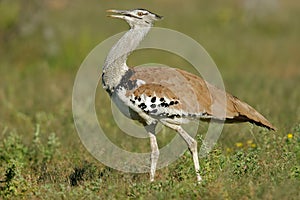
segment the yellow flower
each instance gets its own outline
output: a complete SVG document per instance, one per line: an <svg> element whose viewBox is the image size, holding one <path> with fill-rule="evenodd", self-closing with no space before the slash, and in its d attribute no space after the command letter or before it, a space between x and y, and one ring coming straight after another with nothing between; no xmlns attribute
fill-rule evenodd
<svg viewBox="0 0 300 200"><path fill-rule="evenodd" d="M288 133L290 134L287 134L287 138L292 139L293 138L293 134L292 133Z"/></svg>
<svg viewBox="0 0 300 200"><path fill-rule="evenodd" d="M256 148L256 144L254 143L252 144L251 145L252 148Z"/></svg>
<svg viewBox="0 0 300 200"><path fill-rule="evenodd" d="M249 145L253 144L253 141L252 140L248 140L247 143Z"/></svg>
<svg viewBox="0 0 300 200"><path fill-rule="evenodd" d="M238 142L235 144L237 148L238 146L239 148L243 146L243 143L239 142Z"/></svg>

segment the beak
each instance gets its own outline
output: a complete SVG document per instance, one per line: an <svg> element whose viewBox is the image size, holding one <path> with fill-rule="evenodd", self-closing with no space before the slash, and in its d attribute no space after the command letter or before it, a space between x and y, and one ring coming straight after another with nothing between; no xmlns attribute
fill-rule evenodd
<svg viewBox="0 0 300 200"><path fill-rule="evenodd" d="M119 18L123 19L124 17L124 15L126 15L128 11L124 10L120 10L108 9L110 10L106 10L106 12L113 13L115 14L111 14L107 15L107 17L118 18Z"/></svg>
<svg viewBox="0 0 300 200"><path fill-rule="evenodd" d="M165 17L161 16L160 16L156 14L155 14L155 18L156 16L155 20L158 21L163 19Z"/></svg>

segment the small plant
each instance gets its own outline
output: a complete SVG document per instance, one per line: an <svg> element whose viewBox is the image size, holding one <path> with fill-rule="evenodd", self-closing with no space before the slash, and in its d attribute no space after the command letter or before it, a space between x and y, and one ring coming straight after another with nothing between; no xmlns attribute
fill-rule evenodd
<svg viewBox="0 0 300 200"><path fill-rule="evenodd" d="M2 165L0 168L3 171L4 177L0 179L0 196L4 198L10 198L14 196L21 196L25 194L29 190L34 191L32 179L32 175L27 174L33 169L37 173L39 172L35 169L41 168L41 174L43 174L43 169L46 165L44 164L52 160L59 145L58 139L54 133L50 134L47 140L47 144L43 145L40 138L40 127L41 126L37 125L33 140L29 145L25 145L20 136L14 131L10 132L8 136L4 139L0 145L0 160ZM29 178L32 181L28 181Z"/></svg>
<svg viewBox="0 0 300 200"><path fill-rule="evenodd" d="M38 163L38 161L46 162L50 162L53 158L57 149L59 148L60 144L57 137L56 137L55 133L51 133L48 138L47 141L47 145L43 145L41 142L40 133L40 126L38 123L36 126L36 132L35 130L33 141L31 146L30 147L31 160L36 164Z"/></svg>
<svg viewBox="0 0 300 200"><path fill-rule="evenodd" d="M26 156L29 149L22 143L20 138L15 132L11 132L7 139L6 137L0 147L0 159L3 166L5 170L4 180L1 180L2 184L0 188L0 196L4 196L8 197L20 194L28 189L27 182L24 177L23 171L22 171L24 167L24 163L26 163Z"/></svg>
<svg viewBox="0 0 300 200"><path fill-rule="evenodd" d="M0 193L4 194L4 196L8 196L20 195L28 190L31 183L30 182L29 184L24 176L23 169L23 163L21 163L15 160L11 160L7 165L6 169L4 186L2 187Z"/></svg>
<svg viewBox="0 0 300 200"><path fill-rule="evenodd" d="M48 136L47 145L44 147L43 152L43 156L44 154L43 160L44 162L48 162L52 160L58 147L60 146L60 144L58 140L58 138L57 138L55 133L51 133L49 137Z"/></svg>
<svg viewBox="0 0 300 200"><path fill-rule="evenodd" d="M18 136L16 132L11 132L3 141L0 147L0 160L3 162L8 162L12 159L22 163L23 162L24 162L25 157L28 152L28 148L23 144L19 135Z"/></svg>
<svg viewBox="0 0 300 200"><path fill-rule="evenodd" d="M238 177L242 177L242 176L251 174L254 175L260 175L256 173L258 173L259 169L258 158L257 153L258 152L238 150L240 151L235 152L232 158L233 172L233 174L237 176Z"/></svg>

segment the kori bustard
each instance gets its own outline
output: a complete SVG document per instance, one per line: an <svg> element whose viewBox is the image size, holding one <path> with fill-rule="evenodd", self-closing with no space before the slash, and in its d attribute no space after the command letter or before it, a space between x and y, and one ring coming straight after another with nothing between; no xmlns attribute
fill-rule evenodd
<svg viewBox="0 0 300 200"><path fill-rule="evenodd" d="M137 67L129 68L126 63L127 59L131 52L135 50L139 44L147 34L155 21L159 20L163 17L144 9L134 9L132 10L107 10L111 13L109 16L115 18L123 19L129 24L130 30L124 34L120 40L112 47L106 59L103 67L102 82L103 87L108 93L120 110L129 109L130 112L123 112L128 117L142 123L149 135L151 148L151 156L150 181L154 180L156 167L159 156L159 150L155 133L155 128L158 122L174 130L185 140L192 155L196 173L197 181L200 182L201 180L197 149L197 142L183 129L181 125L192 120L202 120L207 121L211 119L215 121L236 122L249 122L272 130L276 130L269 121L249 105L241 101L237 98L227 93L225 95L227 104L223 106L226 110L226 117L213 113L211 107L214 102L218 101L219 104L225 104L218 98L222 91L208 83L201 78L195 75L179 69L156 66L150 67Z"/></svg>

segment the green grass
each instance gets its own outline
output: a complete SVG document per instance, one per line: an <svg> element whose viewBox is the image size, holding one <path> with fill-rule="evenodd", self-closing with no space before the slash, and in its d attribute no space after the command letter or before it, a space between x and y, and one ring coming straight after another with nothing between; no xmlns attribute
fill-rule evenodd
<svg viewBox="0 0 300 200"><path fill-rule="evenodd" d="M0 199L128 199L132 198L149 199L300 199L300 95L299 42L300 28L298 24L300 3L291 0L280 2L278 7L262 12L258 9L246 10L243 1L206 1L190 0L184 4L178 0L172 0L148 2L122 1L91 1L87 4L80 1L44 1L32 0L29 5L20 0L15 1L4 0L0 2L0 120ZM110 36L127 29L127 25L123 22L106 18L105 10L111 8L134 8L143 7L166 17L163 21L158 22L156 26L174 29L192 37L205 47L217 64L222 75L227 91L247 102L263 114L279 129L276 133L246 124L226 125L215 149L200 161L203 183L197 186L191 156L188 151L170 166L157 171L155 183L149 183L149 174L132 174L120 172L105 166L92 157L83 146L74 127L71 104L73 84L78 68L91 49ZM110 134L109 138L120 146L133 151L149 151L149 141L127 137L116 126L109 110L103 108L100 102L109 103L108 97L100 88L97 97L97 114L106 116L106 120L100 121ZM129 60L130 66L150 62L161 63L190 70L192 69L184 60L172 55L160 52L146 50L133 53ZM159 145L165 144L174 134L165 129L158 137ZM208 126L205 124L200 127L197 139L201 144L201 134Z"/></svg>

